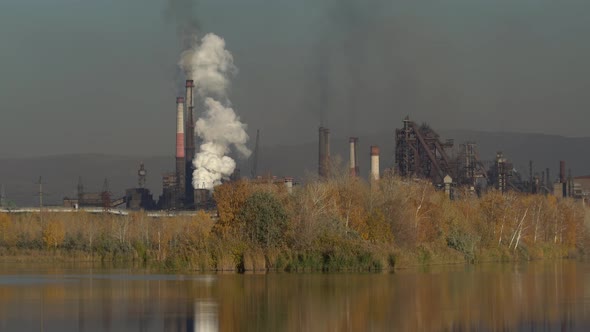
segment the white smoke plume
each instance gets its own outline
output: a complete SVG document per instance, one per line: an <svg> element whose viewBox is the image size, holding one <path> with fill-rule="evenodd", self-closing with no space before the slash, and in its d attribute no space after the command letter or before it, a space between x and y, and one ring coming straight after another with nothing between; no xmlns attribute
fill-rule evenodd
<svg viewBox="0 0 590 332"><path fill-rule="evenodd" d="M202 142L193 162L195 169L193 173L193 188L210 189L221 183L221 179L227 179L234 171L236 167L235 161L229 156L232 146L242 157L248 157L252 152L245 146L249 138L246 132L247 126L241 122L233 109L227 95L230 83L229 77L238 71L233 63L233 57L225 48L225 40L213 34L207 34L202 40L193 47L182 54L179 65L185 72L188 78L193 79L198 93L203 98L205 110L196 123L195 129ZM222 103L217 99L223 99Z"/></svg>
<svg viewBox="0 0 590 332"><path fill-rule="evenodd" d="M209 33L203 37L200 43L195 43L195 46L181 54L181 58L179 65L191 79L195 80L195 87L198 93L202 97L213 96L223 98L227 98L227 93L230 83L229 76L238 71L233 62L233 56L225 48L225 40L216 35Z"/></svg>
<svg viewBox="0 0 590 332"><path fill-rule="evenodd" d="M211 98L205 98L206 113L196 122L196 133L203 141L193 163L195 170L193 174L193 184L194 188L212 189L216 185L220 184L222 179L228 178L233 172L236 166L235 161L226 155L230 150L230 146L233 146L239 153L242 157L248 157L251 153L249 149L245 145L249 137L246 132L246 125L242 123L232 108L225 106L219 102Z"/></svg>

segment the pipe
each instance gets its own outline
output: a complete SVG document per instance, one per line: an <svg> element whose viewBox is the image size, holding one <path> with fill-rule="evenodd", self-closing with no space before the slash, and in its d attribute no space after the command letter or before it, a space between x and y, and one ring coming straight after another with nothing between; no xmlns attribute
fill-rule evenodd
<svg viewBox="0 0 590 332"><path fill-rule="evenodd" d="M379 159L380 151L378 146L372 146L370 147L371 163L371 179L374 180L379 180L380 178L380 170Z"/></svg>

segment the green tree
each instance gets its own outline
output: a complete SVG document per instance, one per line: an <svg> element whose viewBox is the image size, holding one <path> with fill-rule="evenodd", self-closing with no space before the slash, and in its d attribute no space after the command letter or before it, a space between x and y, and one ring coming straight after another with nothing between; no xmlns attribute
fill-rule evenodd
<svg viewBox="0 0 590 332"><path fill-rule="evenodd" d="M250 241L266 249L280 246L285 240L285 233L287 229L287 214L284 208L280 202L272 193L266 192L257 192L247 199L240 213L239 218L243 225Z"/></svg>

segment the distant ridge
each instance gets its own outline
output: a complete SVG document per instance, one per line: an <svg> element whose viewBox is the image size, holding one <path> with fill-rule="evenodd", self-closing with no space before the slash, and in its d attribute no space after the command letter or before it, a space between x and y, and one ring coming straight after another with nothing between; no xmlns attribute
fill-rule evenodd
<svg viewBox="0 0 590 332"><path fill-rule="evenodd" d="M146 186L155 191L157 196L161 191L161 173L171 171L174 164L173 157L156 156L152 157L131 157L92 153L94 154L73 154L37 157L9 158L0 159L0 181L5 187L7 199L20 206L29 206L38 204L36 194L38 190L36 183L40 175L43 177L44 189L48 194L44 199L47 203L52 205L61 204L64 196L74 197L77 192L78 177L82 177L85 192L97 192L101 190L104 179L108 177L110 189L114 196L123 195L125 188L137 187L137 172L140 162L144 162L148 173Z"/></svg>
<svg viewBox="0 0 590 332"><path fill-rule="evenodd" d="M108 178L111 190L115 196L122 195L125 189L137 186L137 171L140 162L144 162L148 174L146 186L151 189L156 198L161 192L161 174L174 170L174 156L122 156L92 153L18 158L5 157L0 159L0 183L5 186L7 199L21 206L29 206L37 204L35 183L41 175L45 184L44 190L50 194L45 199L48 204L60 204L63 196L75 196L78 177L82 176L85 192L101 191L104 178ZM503 132L486 132L467 130L447 130L438 132L443 140L453 138L456 146L468 140L477 142L480 158L485 161L492 161L497 151L503 151L504 155L514 163L516 169L528 177L528 161L533 159L535 171L540 173L549 166L553 180L557 177L559 159L565 160L567 169L571 168L574 176L590 174L590 137L572 138L553 135ZM259 154L258 173L303 178L308 174L317 174L317 141L292 145L262 145ZM381 168L392 167L394 160L394 136L393 131L389 133L381 133L359 136L359 163L361 176L366 177L369 171L369 145L379 145L381 149ZM331 143L332 155L346 164L348 158L348 138L334 133ZM241 161L241 175L249 174L248 161Z"/></svg>

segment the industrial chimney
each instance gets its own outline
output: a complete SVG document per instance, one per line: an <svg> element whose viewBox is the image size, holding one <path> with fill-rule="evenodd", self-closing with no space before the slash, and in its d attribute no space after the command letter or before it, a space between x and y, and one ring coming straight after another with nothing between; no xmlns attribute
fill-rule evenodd
<svg viewBox="0 0 590 332"><path fill-rule="evenodd" d="M358 138L356 137L351 137L349 138L350 150L350 175L354 177L355 177L359 176L359 172L357 154Z"/></svg>
<svg viewBox="0 0 590 332"><path fill-rule="evenodd" d="M186 80L186 96L185 101L186 109L185 151L186 151L185 158L185 202L194 203L194 192L192 184L192 173L193 169L192 162L195 156L195 141L194 124L195 126L194 117L194 80Z"/></svg>
<svg viewBox="0 0 590 332"><path fill-rule="evenodd" d="M184 107L184 98L179 96L176 100L177 108L177 120L176 143L176 168L177 184L178 188L177 190L178 194L177 198L178 202L183 202L186 191L186 171L185 150Z"/></svg>
<svg viewBox="0 0 590 332"><path fill-rule="evenodd" d="M566 183L566 168L565 161L561 160L560 163L560 174L559 172L560 183Z"/></svg>
<svg viewBox="0 0 590 332"><path fill-rule="evenodd" d="M560 169L559 180L561 192L561 197L567 197L568 194L567 189L566 169L565 161L561 160L560 163Z"/></svg>
<svg viewBox="0 0 590 332"><path fill-rule="evenodd" d="M325 178L329 176L330 170L330 130L321 126L319 129L319 152L318 169L319 176Z"/></svg>
<svg viewBox="0 0 590 332"><path fill-rule="evenodd" d="M328 128L324 128L324 137L325 149L324 166L326 177L330 176L331 169L331 165L330 144L330 131Z"/></svg>
<svg viewBox="0 0 590 332"><path fill-rule="evenodd" d="M372 146L370 147L371 163L371 179L374 180L379 180L380 178L380 170L379 159L380 151L378 146Z"/></svg>
<svg viewBox="0 0 590 332"><path fill-rule="evenodd" d="M324 128L320 126L319 131L319 141L318 152L319 150L318 159L318 175L321 177L325 177L324 167L325 151L325 145Z"/></svg>

